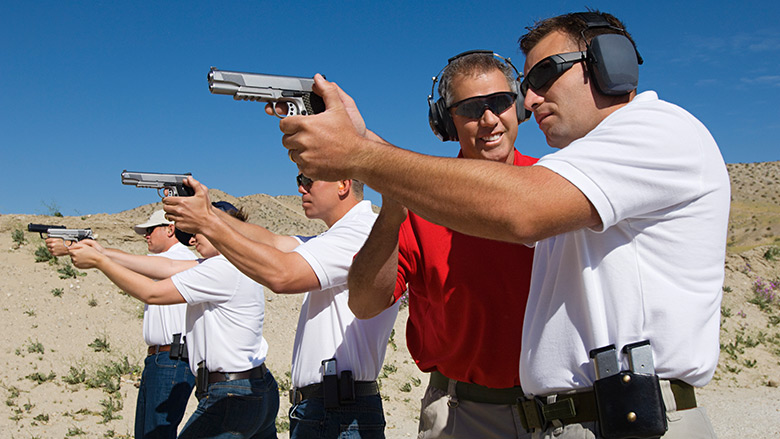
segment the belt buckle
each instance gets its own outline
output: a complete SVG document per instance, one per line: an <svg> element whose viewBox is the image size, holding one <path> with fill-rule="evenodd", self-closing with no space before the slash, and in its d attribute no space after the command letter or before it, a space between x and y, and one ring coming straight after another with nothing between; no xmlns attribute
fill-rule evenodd
<svg viewBox="0 0 780 439"><path fill-rule="evenodd" d="M544 416L544 403L540 396L533 396L531 397L524 397L518 398L518 402L522 418L525 422L526 432L531 433L536 427L545 431L549 423Z"/></svg>
<svg viewBox="0 0 780 439"><path fill-rule="evenodd" d="M519 403L528 428L526 432L530 433L532 429L539 428L543 431L550 427L552 421L559 420L563 420L575 416L576 412L572 398L564 398L551 403L546 403L546 397L536 396L529 398L521 399Z"/></svg>

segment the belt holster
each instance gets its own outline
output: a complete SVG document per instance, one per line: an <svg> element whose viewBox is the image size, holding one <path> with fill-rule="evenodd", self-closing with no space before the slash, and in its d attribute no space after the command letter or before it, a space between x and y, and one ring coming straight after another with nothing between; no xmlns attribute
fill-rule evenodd
<svg viewBox="0 0 780 439"><path fill-rule="evenodd" d="M198 400L201 400L207 393L209 382L209 372L205 365L205 361L198 362L198 367L196 377L196 388L195 395Z"/></svg>
<svg viewBox="0 0 780 439"><path fill-rule="evenodd" d="M627 345L622 350L628 356L631 370L618 372L616 351L613 345L591 351L591 356L594 360L598 378L594 383L594 388L600 432L605 439L656 438L664 435L668 427L665 413L665 409L658 376L654 372L652 353L649 341L644 341Z"/></svg>
<svg viewBox="0 0 780 439"><path fill-rule="evenodd" d="M338 377L335 357L327 360L322 360L323 370L323 379L322 384L324 403L324 408L329 409L336 408L345 405L354 404L356 400L355 395L355 386L352 371L346 370L341 372L341 378Z"/></svg>
<svg viewBox="0 0 780 439"><path fill-rule="evenodd" d="M618 374L595 381L594 386L601 435L606 439L641 438L656 438L661 436L667 431L667 423L658 375L649 375L637 374L630 371L623 371Z"/></svg>
<svg viewBox="0 0 780 439"><path fill-rule="evenodd" d="M186 337L183 337L181 333L176 333L178 334L173 334L173 340L169 354L169 358L172 360L180 360L188 363L188 352L186 342Z"/></svg>

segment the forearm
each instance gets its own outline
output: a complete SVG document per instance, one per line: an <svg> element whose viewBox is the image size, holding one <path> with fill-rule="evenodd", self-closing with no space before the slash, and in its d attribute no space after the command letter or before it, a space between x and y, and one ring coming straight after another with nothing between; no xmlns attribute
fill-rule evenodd
<svg viewBox="0 0 780 439"><path fill-rule="evenodd" d="M382 210L379 215L366 242L356 256L351 266L348 279L349 293L349 307L358 319L368 319L379 314L395 302L394 292L398 269L398 249L399 229L404 217L393 217Z"/></svg>
<svg viewBox="0 0 780 439"><path fill-rule="evenodd" d="M291 237L276 235L272 242L279 245L281 249L265 243L251 240L234 228L232 222L216 221L203 230L204 234L220 253L224 256L240 271L255 281L267 287L276 293L285 294L301 293L319 288L319 281L311 268L299 254L285 250L297 247L298 241Z"/></svg>
<svg viewBox="0 0 780 439"><path fill-rule="evenodd" d="M445 158L423 155L378 142L365 141L359 146L350 174L379 192L398 201L425 219L463 233L492 239L522 243L529 243L576 228L598 224L598 218L586 198L569 182L546 168L540 167L520 167L480 160ZM573 209L572 196L579 203Z"/></svg>
<svg viewBox="0 0 780 439"><path fill-rule="evenodd" d="M217 220L210 223L210 226L220 227L222 225L216 223L221 220L228 226L246 238L256 242L271 246L282 251L290 251L299 245L296 240L287 236L278 235L261 226L254 224L242 221L214 207L213 211L217 216ZM213 242L212 238L216 232L207 227L204 231L207 237Z"/></svg>
<svg viewBox="0 0 780 439"><path fill-rule="evenodd" d="M165 279L172 276L177 273L193 267L197 265L197 261L193 261L173 260L165 257L157 256L137 255L131 254L115 249L105 249L103 253L116 263L135 272L153 279Z"/></svg>

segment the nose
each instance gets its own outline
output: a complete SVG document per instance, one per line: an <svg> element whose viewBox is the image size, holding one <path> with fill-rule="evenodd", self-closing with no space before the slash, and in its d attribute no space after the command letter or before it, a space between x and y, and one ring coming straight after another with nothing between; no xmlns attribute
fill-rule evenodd
<svg viewBox="0 0 780 439"><path fill-rule="evenodd" d="M491 126L496 125L499 121L499 116L494 113L490 108L486 108L479 120L480 125L485 126Z"/></svg>
<svg viewBox="0 0 780 439"><path fill-rule="evenodd" d="M524 107L530 111L534 111L544 100L544 98L536 92L533 88L529 87L527 91L523 101Z"/></svg>

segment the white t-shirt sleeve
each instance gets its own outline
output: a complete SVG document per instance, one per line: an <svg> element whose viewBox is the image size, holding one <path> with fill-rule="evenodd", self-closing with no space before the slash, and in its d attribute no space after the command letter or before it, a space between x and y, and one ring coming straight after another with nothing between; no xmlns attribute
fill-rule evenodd
<svg viewBox="0 0 780 439"><path fill-rule="evenodd" d="M703 126L696 126L691 129L670 129L659 134L658 124L646 124L645 120L668 121L667 126L674 127L682 123L701 124L693 118L682 117L676 112L685 110L659 100L653 95L636 97L629 105L641 106L638 110L627 112L619 110L608 117L586 137L578 140L563 149L542 158L537 164L558 173L580 189L598 211L603 225L596 231L601 231L626 218L638 218L690 199L701 190L702 167L709 165L699 160L702 155L702 135ZM651 155L646 153L648 136L652 136L655 149Z"/></svg>
<svg viewBox="0 0 780 439"><path fill-rule="evenodd" d="M226 279L226 274L234 271L227 268L231 264L223 257L219 256L205 260L197 266L174 275L171 279L178 290L187 303L191 305L206 302L215 303L224 303L231 299L236 291L237 282L233 279Z"/></svg>
<svg viewBox="0 0 780 439"><path fill-rule="evenodd" d="M354 234L350 229L329 232L312 239L301 245L294 250L304 258L314 271L319 281L322 290L346 283L348 272L354 256L360 248L353 244L357 238L349 236Z"/></svg>
<svg viewBox="0 0 780 439"><path fill-rule="evenodd" d="M376 217L370 210L365 213L361 210L365 206L359 205L343 218L330 229L317 237L306 240L294 250L304 258L314 271L318 278L322 290L347 283L347 276L354 257L360 249L365 241Z"/></svg>

